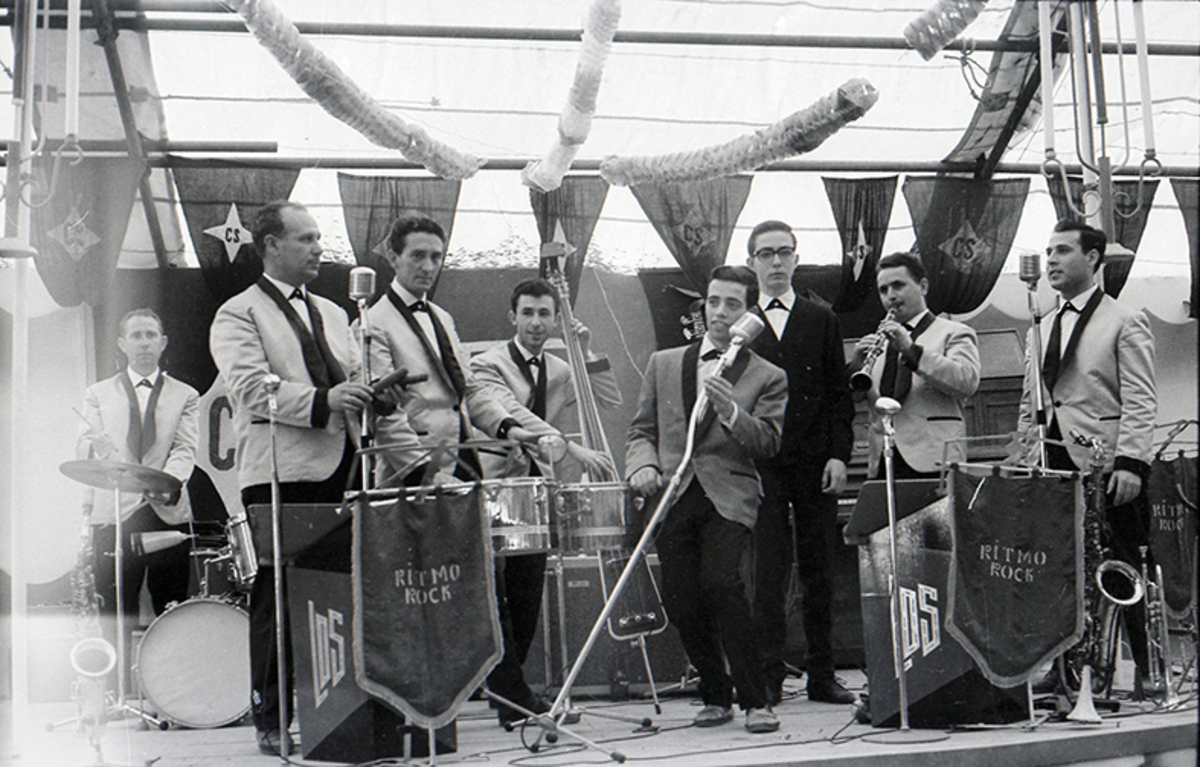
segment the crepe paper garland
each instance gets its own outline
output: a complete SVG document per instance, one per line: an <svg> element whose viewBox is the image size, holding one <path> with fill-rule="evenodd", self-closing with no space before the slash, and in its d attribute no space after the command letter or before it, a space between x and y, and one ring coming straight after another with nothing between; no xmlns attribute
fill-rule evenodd
<svg viewBox="0 0 1200 767"><path fill-rule="evenodd" d="M628 186L706 180L752 170L790 156L811 151L849 122L859 118L878 101L878 91L863 78L854 78L810 106L770 126L727 143L691 151L651 157L606 157L600 164L600 175L613 186Z"/></svg>
<svg viewBox="0 0 1200 767"><path fill-rule="evenodd" d="M247 28L274 57L304 92L331 115L359 132L375 144L400 151L406 159L420 164L439 177L454 180L465 179L475 174L485 161L472 155L462 153L434 139L421 127L409 124L387 110L355 83L332 61L303 37L295 26L268 0L223 0L240 14Z"/></svg>
<svg viewBox="0 0 1200 767"><path fill-rule="evenodd" d="M573 82L558 124L558 138L543 159L529 163L522 171L522 183L541 192L551 192L559 187L576 154L589 135L592 119L596 109L596 99L605 65L620 18L620 0L596 0L590 7L585 21L578 63Z"/></svg>
<svg viewBox="0 0 1200 767"><path fill-rule="evenodd" d="M978 17L988 0L938 0L934 5L908 24L902 34L911 47L918 51L924 59L928 61L957 36Z"/></svg>

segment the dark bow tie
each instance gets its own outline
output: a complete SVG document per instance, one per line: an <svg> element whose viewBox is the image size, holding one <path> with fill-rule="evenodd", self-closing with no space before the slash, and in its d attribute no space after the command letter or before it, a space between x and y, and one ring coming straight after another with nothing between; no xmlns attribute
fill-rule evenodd
<svg viewBox="0 0 1200 767"><path fill-rule="evenodd" d="M429 312L428 305L424 300L419 299L409 304L408 308L414 312Z"/></svg>
<svg viewBox="0 0 1200 767"><path fill-rule="evenodd" d="M535 367L540 367L542 363L541 358L536 356L534 357L530 357L527 361L530 366Z"/></svg>
<svg viewBox="0 0 1200 767"><path fill-rule="evenodd" d="M778 309L786 311L788 310L782 301L778 298L773 298L768 304L765 309L765 311L770 311L774 309Z"/></svg>
<svg viewBox="0 0 1200 767"><path fill-rule="evenodd" d="M291 293L288 298L289 301L294 300L305 300L304 294L299 288L295 288Z"/></svg>
<svg viewBox="0 0 1200 767"><path fill-rule="evenodd" d="M1079 312L1079 309L1073 305L1069 300L1062 306L1061 312L1064 313L1068 311L1072 311Z"/></svg>
<svg viewBox="0 0 1200 767"><path fill-rule="evenodd" d="M136 387L143 387L152 389L153 387L152 383L148 379L142 378L136 385Z"/></svg>
<svg viewBox="0 0 1200 767"><path fill-rule="evenodd" d="M715 348L712 348L702 354L701 359L704 361L710 361L716 359L721 355L721 351Z"/></svg>

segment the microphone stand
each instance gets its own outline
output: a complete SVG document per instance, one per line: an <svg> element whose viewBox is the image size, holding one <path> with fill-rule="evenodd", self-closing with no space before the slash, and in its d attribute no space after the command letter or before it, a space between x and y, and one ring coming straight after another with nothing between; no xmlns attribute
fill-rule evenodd
<svg viewBox="0 0 1200 767"><path fill-rule="evenodd" d="M281 381L278 376L268 375L266 382L269 412L269 433L271 480L272 559L275 604L274 608L275 616L276 665L279 711L280 757L286 760L290 745L288 708L290 704L290 696L282 693L289 687L286 675L284 627L285 616L282 550L281 511L281 496L277 456L277 394Z"/></svg>
<svg viewBox="0 0 1200 767"><path fill-rule="evenodd" d="M362 409L360 425L360 459L361 489L368 491L371 487L371 473L372 459L371 454L362 452L361 449L370 447L372 441L373 423L373 406L369 403ZM370 349L371 329L369 310L370 296L359 296L356 300L359 314L361 335L360 340L361 374L363 383L370 385L371 381Z"/></svg>
<svg viewBox="0 0 1200 767"><path fill-rule="evenodd" d="M684 451L679 464L663 492L659 502L606 601L548 713L536 719L546 732L540 733L531 750L536 752L542 736L548 733L550 742L554 742L558 724L567 712L565 702L569 697L570 691L590 653L617 605L619 598L631 579L640 561L657 536L662 523L675 498L694 451L697 428L708 405L706 391L702 388L689 418ZM736 352L720 356L712 375L721 375L736 356ZM609 752L609 757L621 764L625 761L624 755L617 751ZM744 343L730 344L739 350Z"/></svg>
<svg viewBox="0 0 1200 767"><path fill-rule="evenodd" d="M901 411L901 404L893 398L880 396L875 402L874 409L881 414L883 433L883 457L884 461L889 540L889 605L894 667L898 685L899 709L899 727L897 731L865 736L862 740L883 744L933 742L947 739L947 735L940 733L919 733L911 730L908 718L908 699L903 642L903 630L900 623L902 613L897 568L897 507L895 489L894 452L895 438L894 416Z"/></svg>
<svg viewBox="0 0 1200 767"><path fill-rule="evenodd" d="M1033 382L1033 401L1038 451L1038 467L1048 468L1046 450L1047 430L1048 426L1042 375L1043 351L1040 324L1043 318L1037 293L1038 276L1036 269L1031 277L1026 279L1028 307L1032 318L1030 359Z"/></svg>

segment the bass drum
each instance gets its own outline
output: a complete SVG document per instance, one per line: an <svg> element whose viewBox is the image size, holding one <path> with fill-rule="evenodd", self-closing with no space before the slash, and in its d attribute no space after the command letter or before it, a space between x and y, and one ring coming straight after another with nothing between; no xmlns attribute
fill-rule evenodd
<svg viewBox="0 0 1200 767"><path fill-rule="evenodd" d="M195 598L171 607L152 622L138 645L136 657L136 674L142 693L159 715L172 723L192 728L214 728L238 721L249 712L251 689L248 615L237 607L219 599Z"/></svg>

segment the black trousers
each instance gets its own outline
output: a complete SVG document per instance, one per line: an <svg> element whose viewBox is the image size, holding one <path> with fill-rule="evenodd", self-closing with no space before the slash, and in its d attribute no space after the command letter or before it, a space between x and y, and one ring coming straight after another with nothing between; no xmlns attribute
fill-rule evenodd
<svg viewBox="0 0 1200 767"><path fill-rule="evenodd" d="M1106 497L1105 524L1101 537L1101 545L1111 552L1112 557L1130 565L1140 572L1141 564L1140 546L1148 546L1150 513L1143 479L1142 492L1131 502L1118 506L1111 505L1111 497ZM1125 634L1137 666L1145 676L1149 668L1144 603L1140 600L1133 605L1123 608ZM1047 445L1047 461L1049 468L1067 471L1079 470L1065 449L1057 445ZM1085 481L1085 502L1090 507L1093 502L1090 488ZM1112 474L1106 472L1101 479L1106 488ZM1057 439L1057 425L1053 424L1052 429ZM1093 578L1095 573L1087 572L1084 577ZM1150 567L1152 573L1153 563L1151 558Z"/></svg>
<svg viewBox="0 0 1200 767"><path fill-rule="evenodd" d="M832 644L833 563L836 541L837 498L820 492L823 467L799 465L785 471L774 468L760 468L765 493L755 531L756 546L755 567L754 611L763 661L763 675L770 689L778 689L787 676L783 656L786 645L786 601L793 556L793 545L789 513L795 517L795 542L799 556L798 570L804 594L802 615L807 647L806 668L810 681L831 681L834 675Z"/></svg>
<svg viewBox="0 0 1200 767"><path fill-rule="evenodd" d="M122 522L123 544L122 548L123 568L121 582L125 635L121 639L124 643L127 662L133 659L130 643L130 633L138 627L140 593L144 583L152 599L155 615L162 614L171 603L184 601L188 598L189 578L189 546L181 544L148 554L137 554L131 544L133 537L143 533L162 531L188 532L188 524L170 525L162 521L149 505L143 505ZM93 568L96 591L100 599L100 614L104 638L116 645L116 621L115 524L95 525L92 530Z"/></svg>
<svg viewBox="0 0 1200 767"><path fill-rule="evenodd" d="M249 594L251 685L251 713L256 729L266 731L278 729L281 687L277 671L275 624L275 574L272 565L260 565ZM330 477L322 481L280 483L280 503L340 503L355 465L353 445L347 441L340 464ZM290 704L293 692L293 666L290 649L291 641L285 602L284 657L286 677L282 685L282 693L287 696L289 723L294 715L294 709ZM241 490L243 506L271 503L271 486L267 484L250 486Z"/></svg>
<svg viewBox="0 0 1200 767"><path fill-rule="evenodd" d="M661 568L664 607L680 634L687 655L700 674L699 690L705 705L730 706L735 687L739 706L744 710L768 705L754 622L742 572L743 563L751 553L752 530L742 525L723 518L694 479L667 515L656 542Z"/></svg>
<svg viewBox="0 0 1200 767"><path fill-rule="evenodd" d="M940 477L940 471L922 472L911 467L904 459L899 450L895 449L893 453L893 475L895 479L936 479ZM882 455L876 473L871 479L885 480L886 476L886 469Z"/></svg>
<svg viewBox="0 0 1200 767"><path fill-rule="evenodd" d="M487 682L489 690L525 708L533 701L533 694L524 679L522 668L534 639L541 605L547 557L544 553L497 557L495 571L498 611L504 645L504 655L488 676ZM492 701L491 705L494 709L500 705Z"/></svg>

